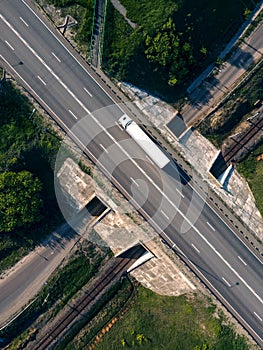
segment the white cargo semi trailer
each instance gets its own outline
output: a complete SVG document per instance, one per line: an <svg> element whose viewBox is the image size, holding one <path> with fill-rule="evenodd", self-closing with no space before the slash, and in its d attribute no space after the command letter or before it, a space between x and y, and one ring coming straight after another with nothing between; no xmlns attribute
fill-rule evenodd
<svg viewBox="0 0 263 350"><path fill-rule="evenodd" d="M129 117L125 114L119 119L119 123L126 131L132 138L145 152L153 161L156 164L161 168L168 164L170 160L161 150L134 121Z"/></svg>

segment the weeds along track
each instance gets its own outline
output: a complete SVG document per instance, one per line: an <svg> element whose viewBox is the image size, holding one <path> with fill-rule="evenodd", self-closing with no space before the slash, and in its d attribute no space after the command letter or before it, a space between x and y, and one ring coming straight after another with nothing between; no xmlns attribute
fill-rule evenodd
<svg viewBox="0 0 263 350"><path fill-rule="evenodd" d="M263 125L263 119L261 116L255 123L254 121L252 125L250 128L240 140L236 141L236 143L225 153L223 157L224 157L225 163L229 165L234 158L237 153L243 148L244 148L247 143L262 129Z"/></svg>
<svg viewBox="0 0 263 350"><path fill-rule="evenodd" d="M128 257L119 257L115 258L114 264L107 269L98 279L91 287L91 289L82 296L73 307L68 310L49 330L47 334L43 336L33 348L35 350L47 350L51 345L57 341L60 336L64 331L74 320L88 305L90 303L95 300L98 295L110 284L112 280L119 276L120 277L134 262L137 259L143 254L144 250L143 246L136 246L133 250Z"/></svg>

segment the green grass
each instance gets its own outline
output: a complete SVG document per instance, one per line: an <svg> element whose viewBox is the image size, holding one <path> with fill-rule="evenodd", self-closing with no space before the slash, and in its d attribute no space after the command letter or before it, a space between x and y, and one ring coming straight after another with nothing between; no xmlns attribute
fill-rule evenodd
<svg viewBox="0 0 263 350"><path fill-rule="evenodd" d="M158 350L162 349L171 350L192 350L196 349L225 350L248 350L249 348L244 338L236 335L230 326L222 325L223 317L219 311L219 318L213 317L216 307L202 297L193 296L189 297L185 296L173 297L160 296L142 287L139 287L137 297L129 310L122 319L118 321L111 331L104 335L101 342L96 347L97 350L113 349L115 350L129 348L133 349Z"/></svg>
<svg viewBox="0 0 263 350"><path fill-rule="evenodd" d="M134 288L131 282L127 279L122 279L115 284L100 300L87 317L89 319L87 325L81 328L81 332L78 332L72 341L68 342L65 345L63 349L68 350L76 350L81 349L93 343L97 335L102 333L101 331L114 317L119 316L119 312L126 306L133 293ZM93 316L92 322L90 316Z"/></svg>
<svg viewBox="0 0 263 350"><path fill-rule="evenodd" d="M127 299L128 296L127 293L130 294L129 287L130 287L127 281L117 281L98 301L89 311L85 316L73 325L68 333L58 346L55 347L55 350L70 350L81 349L90 342L90 340L94 338L100 330L114 315L118 309L120 309ZM109 312L105 313L104 308ZM95 322L93 321L95 317Z"/></svg>
<svg viewBox="0 0 263 350"><path fill-rule="evenodd" d="M9 233L0 233L0 272L13 265L32 249L35 245L54 229L59 224L63 221L56 200L53 183L53 168L57 151L60 145L58 138L51 131L49 126L45 124L41 116L35 111L32 116L33 106L29 102L27 98L9 82L4 82L0 96L0 172L11 171L18 172L24 170L31 172L35 177L39 178L42 184L41 198L43 202L43 209L41 213L43 218L39 223L34 224L17 229Z"/></svg>
<svg viewBox="0 0 263 350"><path fill-rule="evenodd" d="M237 168L238 172L245 177L252 191L256 201L257 207L263 216L263 189L262 185L263 173L263 160L257 160L257 158L263 154L263 140L252 152L248 153L243 159L241 159Z"/></svg>
<svg viewBox="0 0 263 350"><path fill-rule="evenodd" d="M108 2L103 50L103 68L111 75L134 84L172 102L182 95L190 82L210 63L216 59L220 52L236 32L245 19L244 13L246 8L252 10L257 3L251 0L234 0L230 2L226 0L221 1L217 0L210 1L204 0L197 1L195 0L169 1L159 0L155 1L145 0L121 0L122 4L127 8L127 16L139 26L134 30L127 23L121 15L114 9L110 2ZM169 74L173 68L168 64L164 67L159 64L150 62L144 52L146 48L145 40L147 35L154 36L168 19L172 18L176 28L176 32L182 41L190 43L193 55L193 60L179 86L172 87L168 85ZM206 48L207 54L201 55L200 49Z"/></svg>
<svg viewBox="0 0 263 350"><path fill-rule="evenodd" d="M71 15L78 23L70 29L75 33L74 38L78 44L79 47L82 51L87 53L89 49L91 38L93 21L94 7L94 0L46 0L46 2L50 4L54 4L56 7L61 8L62 17L66 17L66 15Z"/></svg>

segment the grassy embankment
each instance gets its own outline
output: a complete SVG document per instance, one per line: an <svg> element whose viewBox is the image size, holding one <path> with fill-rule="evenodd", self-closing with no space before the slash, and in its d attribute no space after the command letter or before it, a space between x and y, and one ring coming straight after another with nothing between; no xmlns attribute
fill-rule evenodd
<svg viewBox="0 0 263 350"><path fill-rule="evenodd" d="M77 43L79 48L83 54L86 54L86 58L90 57L89 56L89 51L91 39L93 21L94 7L94 0L41 0L37 0L40 4L44 3L48 4L52 4L61 9L61 17L66 17L66 15L70 15L77 21L77 25L71 27L71 30L74 34L73 40Z"/></svg>
<svg viewBox="0 0 263 350"><path fill-rule="evenodd" d="M237 167L238 172L243 175L246 179L252 191L256 201L257 207L263 216L263 189L262 185L263 173L263 140L261 143L257 145L253 151L249 153L245 156L239 161L239 165Z"/></svg>
<svg viewBox="0 0 263 350"><path fill-rule="evenodd" d="M127 8L127 17L139 25L136 29L131 28L125 20L113 7L109 1L108 5L103 50L103 68L111 75L119 79L127 81L164 98L171 102L175 102L177 98L185 93L185 89L189 84L207 65L215 60L225 45L232 37L245 19L246 9L252 10L256 4L252 0L241 1L235 0L230 2L226 0L219 2L215 0L211 1L170 1L159 0L153 2L149 0L138 1L122 0L122 4ZM150 58L148 50L151 39L155 41L150 45L154 57ZM171 18L174 26L162 27ZM168 48L173 44L179 49L173 50Z"/></svg>
<svg viewBox="0 0 263 350"><path fill-rule="evenodd" d="M133 301L125 315L120 318L110 331L103 335L101 342L95 347L97 350L112 349L116 350L121 349L140 349L159 350L161 349L172 350L245 350L251 349L244 338L236 335L232 328L225 320L223 315L208 298L200 295L190 296L168 297L158 295L143 287L139 287L137 296Z"/></svg>
<svg viewBox="0 0 263 350"><path fill-rule="evenodd" d="M34 107L29 103L28 99L9 82L5 82L2 86L0 97L0 172L19 172L24 170L28 171L41 181L42 185L41 198L43 205L41 212L42 220L37 223L18 228L11 232L1 232L0 237L0 272L11 266L29 251L41 240L55 228L58 224L62 222L62 218L57 205L53 185L53 167L56 154L60 144L58 139L48 125L44 125L43 119L36 111L32 113Z"/></svg>

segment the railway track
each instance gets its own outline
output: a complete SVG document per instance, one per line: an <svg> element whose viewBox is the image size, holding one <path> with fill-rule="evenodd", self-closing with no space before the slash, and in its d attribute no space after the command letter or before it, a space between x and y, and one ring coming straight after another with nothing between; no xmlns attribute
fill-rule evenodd
<svg viewBox="0 0 263 350"><path fill-rule="evenodd" d="M46 335L42 337L39 341L33 348L33 350L47 350L60 336L65 330L83 310L87 307L90 302L95 300L98 295L107 287L114 278L119 277L134 263L134 261L140 257L144 251L144 249L141 245L133 248L132 254L128 257L119 257L115 258L115 262L92 286L90 290L86 293L69 309L67 313L62 316L51 328Z"/></svg>
<svg viewBox="0 0 263 350"><path fill-rule="evenodd" d="M254 123L252 125L248 131L240 140L236 141L235 145L230 148L223 156L226 164L229 165L233 161L236 154L243 148L244 148L247 143L262 129L263 125L263 119L262 117Z"/></svg>

